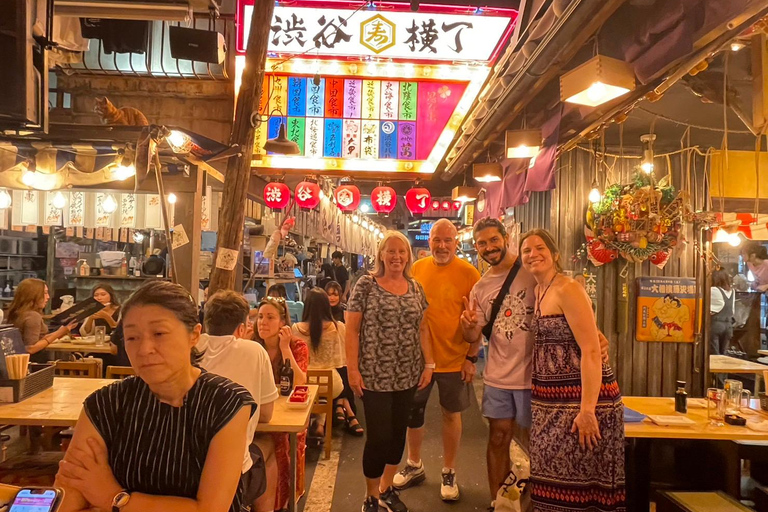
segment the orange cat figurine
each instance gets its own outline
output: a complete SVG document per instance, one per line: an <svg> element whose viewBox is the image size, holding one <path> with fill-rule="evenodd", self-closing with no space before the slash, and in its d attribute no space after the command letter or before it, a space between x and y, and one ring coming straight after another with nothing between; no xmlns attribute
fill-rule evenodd
<svg viewBox="0 0 768 512"><path fill-rule="evenodd" d="M118 108L113 105L107 97L96 98L96 104L94 110L101 118L103 123L109 125L148 126L149 122L142 112L135 108L131 107L126 107Z"/></svg>

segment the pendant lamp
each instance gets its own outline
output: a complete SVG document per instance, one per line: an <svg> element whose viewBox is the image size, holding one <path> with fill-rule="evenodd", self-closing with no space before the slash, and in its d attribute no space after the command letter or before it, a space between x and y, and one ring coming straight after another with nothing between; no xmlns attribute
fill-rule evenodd
<svg viewBox="0 0 768 512"><path fill-rule="evenodd" d="M287 132L285 124L281 122L280 124L277 138L267 140L264 146L264 151L280 154L291 155L300 153L300 149L297 143L287 138Z"/></svg>
<svg viewBox="0 0 768 512"><path fill-rule="evenodd" d="M560 79L560 96L562 101L593 107L606 103L635 89L635 77L632 67L624 61L600 55L596 55L581 65L565 74Z"/></svg>

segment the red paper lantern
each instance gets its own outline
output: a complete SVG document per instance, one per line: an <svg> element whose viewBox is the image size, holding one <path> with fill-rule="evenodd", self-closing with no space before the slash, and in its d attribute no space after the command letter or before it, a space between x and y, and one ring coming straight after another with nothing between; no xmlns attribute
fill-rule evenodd
<svg viewBox="0 0 768 512"><path fill-rule="evenodd" d="M451 201L445 200L441 203L442 210L447 211L449 211L451 208Z"/></svg>
<svg viewBox="0 0 768 512"><path fill-rule="evenodd" d="M428 210L431 202L431 195L428 189L424 188L411 188L406 192L405 199L406 205L412 215L422 215Z"/></svg>
<svg viewBox="0 0 768 512"><path fill-rule="evenodd" d="M395 208L397 201L397 197L394 189L390 187L380 187L373 188L371 195L371 201L373 209L378 213L384 215L388 214Z"/></svg>
<svg viewBox="0 0 768 512"><path fill-rule="evenodd" d="M440 209L440 201L436 199L432 201L432 209L437 211L438 210Z"/></svg>
<svg viewBox="0 0 768 512"><path fill-rule="evenodd" d="M295 194L296 204L303 210L313 210L319 205L321 200L320 195L320 187L316 182L302 181L296 187L294 192Z"/></svg>
<svg viewBox="0 0 768 512"><path fill-rule="evenodd" d="M290 201L290 189L286 184L279 182L269 182L264 188L263 196L266 206L270 208L274 211L279 211L287 207Z"/></svg>
<svg viewBox="0 0 768 512"><path fill-rule="evenodd" d="M457 211L461 210L462 204L462 202L460 201L454 201L453 204L453 208L456 212Z"/></svg>
<svg viewBox="0 0 768 512"><path fill-rule="evenodd" d="M358 187L354 185L342 185L337 187L334 193L337 205L342 212L346 213L350 213L354 211L358 208L361 198L360 191Z"/></svg>

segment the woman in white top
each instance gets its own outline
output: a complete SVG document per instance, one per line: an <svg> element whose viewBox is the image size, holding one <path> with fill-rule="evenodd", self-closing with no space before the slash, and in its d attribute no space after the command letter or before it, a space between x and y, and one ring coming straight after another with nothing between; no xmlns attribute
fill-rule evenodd
<svg viewBox="0 0 768 512"><path fill-rule="evenodd" d="M332 313L329 299L327 294L322 288L314 288L306 292L302 321L294 324L292 328L294 336L304 340L309 347L309 370L317 369L322 370L333 369L333 397L337 398L342 392L344 387L342 379L336 369L346 365L344 345L346 333L344 324L334 320ZM316 425L310 432L311 437L322 437L324 432L325 417L318 415Z"/></svg>
<svg viewBox="0 0 768 512"><path fill-rule="evenodd" d="M731 285L731 278L727 271L720 269L712 273L712 281L710 307L711 318L710 339L710 355L724 354L728 348L733 334L734 296L734 292Z"/></svg>

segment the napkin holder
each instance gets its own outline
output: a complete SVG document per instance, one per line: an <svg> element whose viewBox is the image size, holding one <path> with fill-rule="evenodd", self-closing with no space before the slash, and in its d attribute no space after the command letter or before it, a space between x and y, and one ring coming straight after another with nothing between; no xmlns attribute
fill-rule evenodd
<svg viewBox="0 0 768 512"><path fill-rule="evenodd" d="M37 394L47 389L52 387L54 378L55 364L47 364L29 363L29 374L22 379L14 380L6 378L0 378L0 403L17 403Z"/></svg>

